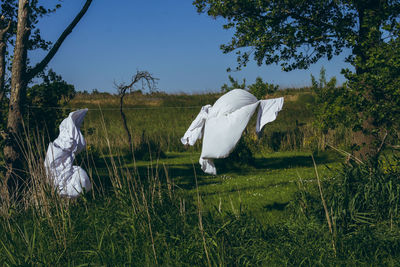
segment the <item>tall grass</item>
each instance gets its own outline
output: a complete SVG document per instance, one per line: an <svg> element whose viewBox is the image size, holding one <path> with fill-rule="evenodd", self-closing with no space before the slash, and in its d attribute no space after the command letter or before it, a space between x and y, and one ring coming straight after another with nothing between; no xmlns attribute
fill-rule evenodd
<svg viewBox="0 0 400 267"><path fill-rule="evenodd" d="M398 165L390 163L381 165L377 171L364 167L332 170L333 177L321 177L327 209L334 220L336 254L332 246L332 237L325 220L325 212L318 193L316 183L303 183L298 190L298 197L286 205L285 219L277 223L269 219L259 220L248 207L235 200L225 203L217 202L210 208L205 208L202 192L197 184L196 171L184 177L194 185L196 194L189 193L176 183L167 166L162 163L157 153L152 153L151 136L139 142L149 149L147 165L137 166L135 155L128 155L123 148L127 146L112 129L112 117L103 109L98 115L99 122L85 121L84 129L89 148L78 157L77 161L87 172L94 185L94 189L75 200L60 197L46 178L43 161L48 141L45 137L26 131L20 142L27 165L28 185L23 193L22 203L2 198L0 222L0 262L7 266L41 265L48 266L86 265L137 266L206 266L259 266L378 265L383 264L396 266L400 263L398 205L398 184L392 178L398 178ZM373 177L381 177L379 184L371 182ZM252 177L246 185L255 183L257 177ZM247 143L251 144L251 133L247 134ZM165 123L166 130L175 127ZM90 127L95 127L92 134L88 133ZM175 135L180 136L180 129ZM353 192L360 192L355 197Z"/></svg>

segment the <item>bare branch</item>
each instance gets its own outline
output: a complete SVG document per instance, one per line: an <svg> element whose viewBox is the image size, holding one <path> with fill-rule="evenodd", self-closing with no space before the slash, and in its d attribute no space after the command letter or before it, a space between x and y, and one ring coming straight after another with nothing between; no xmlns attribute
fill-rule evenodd
<svg viewBox="0 0 400 267"><path fill-rule="evenodd" d="M156 86L156 82L158 79L154 77L147 71L140 71L138 70L134 76L133 75L132 80L130 84L126 85L124 83L118 84L117 85L114 81L114 84L118 91L119 95L124 95L128 89L131 90L134 88L135 84L137 84L140 80L145 81L145 82L147 86L150 91L154 90Z"/></svg>
<svg viewBox="0 0 400 267"><path fill-rule="evenodd" d="M134 149L133 147L131 134L127 125L126 117L124 112L123 111L123 100L127 90L132 90L137 82L141 81L145 81L146 85L151 92L154 88L155 90L156 82L157 78L155 78L147 71L139 71L139 69L133 77L132 76L132 81L130 84L126 85L124 83L118 84L114 81L114 85L118 91L118 93L120 96L120 114L123 122L124 128L127 134L128 140L130 146L130 150L132 154L133 157L134 155Z"/></svg>
<svg viewBox="0 0 400 267"><path fill-rule="evenodd" d="M4 28L0 30L0 42L4 42L4 38L5 32L6 34L9 30L11 26L11 19L8 23L8 25Z"/></svg>
<svg viewBox="0 0 400 267"><path fill-rule="evenodd" d="M375 154L379 155L381 151L384 146L386 139L388 135L388 132L385 128L385 133L384 137L383 137L380 145L378 149L377 148L377 153Z"/></svg>
<svg viewBox="0 0 400 267"><path fill-rule="evenodd" d="M8 134L3 130L1 130L0 133L0 137L2 137L2 139L7 140L8 136Z"/></svg>
<svg viewBox="0 0 400 267"><path fill-rule="evenodd" d="M60 36L54 45L43 59L42 61L37 64L34 68L27 72L27 80L29 81L33 78L47 66L47 65L57 52L64 41L78 23L83 16L84 16L92 2L92 0L87 0L85 4L77 15L71 23L64 31Z"/></svg>

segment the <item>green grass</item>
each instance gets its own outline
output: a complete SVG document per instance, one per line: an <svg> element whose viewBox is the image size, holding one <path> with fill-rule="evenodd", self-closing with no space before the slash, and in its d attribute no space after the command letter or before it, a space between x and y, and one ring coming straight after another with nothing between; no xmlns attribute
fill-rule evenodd
<svg viewBox="0 0 400 267"><path fill-rule="evenodd" d="M312 93L306 89L281 91L270 97L285 96L284 108L275 122L268 124L260 139L254 138L254 117L239 147L249 148L255 155L254 161L235 162L232 158L216 160L218 176L204 174L198 165L201 143L186 149L179 140L202 105L213 103L220 94L190 95L169 95L158 93L150 95L134 94L127 97L125 110L136 148L150 146L154 151L145 157L137 157L135 162L129 152L118 109L118 97L107 95L80 95L69 104L71 108L91 108L85 119L82 129L88 144L86 152L82 152L76 162L86 170L94 182L94 190L75 200L60 199L46 182L43 167L43 151L36 149L27 153L31 168L29 174L34 182L23 204L6 206L2 198L0 222L0 262L6 266L192 266L315 266L400 265L400 235L398 219L392 222L382 221L377 224L352 226L356 231L344 231L337 224L334 237L329 231L318 189L311 151L315 151L320 140L313 128L311 110L306 106L313 101ZM325 195L333 196L331 183L341 189L344 158L332 151L313 153ZM336 133L347 134L343 131L331 133L326 138L337 138L338 143L345 143ZM348 169L348 177L357 174L356 169ZM158 148L165 152L165 157L157 157ZM390 179L384 190L392 193ZM329 197L328 207L338 207ZM279 152L272 152L277 143ZM383 191L377 186L373 192ZM390 199L391 205L399 200ZM372 191L365 187L365 194ZM336 247L331 246L333 237ZM388 178L384 172L380 176ZM363 173L369 172L367 167Z"/></svg>
<svg viewBox="0 0 400 267"><path fill-rule="evenodd" d="M207 104L213 104L222 94L178 95L169 95L161 93L157 93L146 95L135 93L125 97L124 106L127 122L133 138L133 142L138 146L146 138L155 143L159 144L164 151L184 151L180 139L192 121L197 115L201 107ZM316 134L311 125L312 113L309 107L314 101L310 90L302 91L281 91L267 98L284 96L285 102L282 110L279 114L279 119L267 125L262 134L262 138L255 144L264 150L271 150L271 140L279 143L278 148L286 150L299 149L310 149L311 141ZM124 147L127 141L119 111L119 97L115 95L93 95L89 96L79 95L68 106L73 109L86 107L90 109L84 120L83 130L88 143L96 143L98 147L99 140L104 140L106 136L99 121L104 120L109 136L119 137L110 139L113 147ZM255 137L255 115L248 127L248 134ZM280 133L273 137L274 132ZM200 145L195 147L199 151Z"/></svg>
<svg viewBox="0 0 400 267"><path fill-rule="evenodd" d="M166 166L177 187L185 189L185 193L194 196L196 192L194 172L198 180L198 188L204 204L204 208L208 210L228 211L238 213L243 209L249 212L262 222L281 222L286 217L285 208L293 198L298 189L298 181L304 180L308 183L316 183L315 173L310 152L292 152L277 152L257 156L254 165L224 166L223 162L228 160L220 160L216 162L218 176L205 175L199 167L198 160L200 154L196 152L174 153L168 153L167 158L158 160L158 164ZM323 177L330 175L328 167L335 168L341 159L332 153L323 153L316 159L319 164L318 171ZM139 168L147 168L149 163L145 161L138 161L135 165Z"/></svg>
<svg viewBox="0 0 400 267"><path fill-rule="evenodd" d="M298 189L296 182L299 178L314 180L312 163L307 153L293 152L272 153L266 156L258 155L254 166L228 166L220 161L216 163L220 174L216 176L205 175L199 169L197 162L199 154L193 151L182 153L168 153L166 158L152 161L137 161L136 168L145 186L146 202L142 199L135 204L127 187L93 198L90 194L68 204L62 200L56 200L49 214L39 214L39 209L33 207L18 215L2 221L3 228L0 232L1 239L4 244L0 254L0 261L12 265L36 264L51 265L77 265L81 264L100 265L153 265L157 263L163 265L207 265L198 217L197 188L202 202L201 211L207 250L212 265L280 265L288 262L299 263L302 257L308 258L311 247L303 248L287 242L293 238L308 239L312 229L320 226L314 222L304 230L287 223L289 214L285 208L293 199L294 194ZM174 185L172 197L168 195L163 171L164 166ZM323 154L319 159L326 164L335 165L337 161L329 154ZM289 255L282 258L285 249L301 249L295 254L302 256L296 260ZM157 192L152 199L152 186L157 187L157 179L162 182L159 199ZM133 172L133 163L128 163L119 167ZM305 232L300 236L289 234L288 229ZM151 224L154 241L155 257L149 230ZM101 172L106 173L105 166L99 166ZM146 214L148 210L151 220L149 224ZM329 246L325 245L322 251L329 250ZM310 257L309 262L315 262L315 258ZM109 164L113 159L104 158ZM286 238L285 243L280 244L282 238ZM199 180L196 188L195 178ZM321 245L322 239L315 243ZM317 230L323 233L323 227ZM280 253L271 253L278 249ZM9 222L11 227L7 228Z"/></svg>

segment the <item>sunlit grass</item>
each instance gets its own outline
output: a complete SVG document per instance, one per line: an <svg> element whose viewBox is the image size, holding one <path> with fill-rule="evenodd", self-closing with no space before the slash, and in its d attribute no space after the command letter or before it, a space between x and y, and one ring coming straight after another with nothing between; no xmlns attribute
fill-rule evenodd
<svg viewBox="0 0 400 267"><path fill-rule="evenodd" d="M46 180L43 167L43 157L47 143L44 138L35 139L27 138L27 160L30 166L29 173L33 186L26 193L26 201L20 204L12 203L2 207L3 213L0 219L0 262L6 266L204 266L210 264L214 266L317 266L399 265L400 261L400 232L396 223L372 228L363 228L350 234L337 236L336 253L332 246L332 238L321 210L322 206L317 189L315 171L311 157L312 150L317 164L317 171L322 180L328 183L341 167L345 159L333 151L317 152L311 143L320 141L314 134L311 122L311 114L306 105L310 101L310 90L279 92L270 98L282 95L286 97L285 108L274 122L268 125L260 139L253 138L253 125L249 126L244 136L248 145L255 154L254 162L234 162L231 158L216 160L218 174L214 176L205 174L198 164L201 142L190 148L184 147L179 140L202 105L214 102L218 94L172 96L163 94L144 95L134 94L128 97L126 103L128 124L134 137L135 149L154 150L146 155L130 155L118 110L118 97L104 95L80 96L71 103L72 108L90 107L82 129L87 142L87 150L81 153L76 162L86 170L94 184L94 190L74 200L60 198ZM282 136L280 151L274 153L268 141L274 131L290 133ZM159 149L166 154L162 158Z"/></svg>

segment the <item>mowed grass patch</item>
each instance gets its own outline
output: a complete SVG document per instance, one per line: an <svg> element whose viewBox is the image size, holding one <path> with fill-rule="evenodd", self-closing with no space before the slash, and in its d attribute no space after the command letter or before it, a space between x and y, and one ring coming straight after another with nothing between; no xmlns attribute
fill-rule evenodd
<svg viewBox="0 0 400 267"><path fill-rule="evenodd" d="M216 160L217 176L205 174L201 169L198 163L200 153L192 151L180 153L168 153L166 158L152 161L150 165L149 161L136 161L136 167L142 172L142 176L151 169L166 170L176 189L185 197L192 199L197 197L196 178L198 183L198 188L204 211L223 213L228 212L239 216L243 210L252 215L263 224L273 224L285 221L288 215L286 208L299 190L298 183L316 185L316 176L310 152L277 152L256 156L254 165L244 165L226 166L227 159ZM331 151L316 155L317 169L321 178L326 179L333 174L330 169L339 165L342 159ZM132 162L125 167L134 167Z"/></svg>

